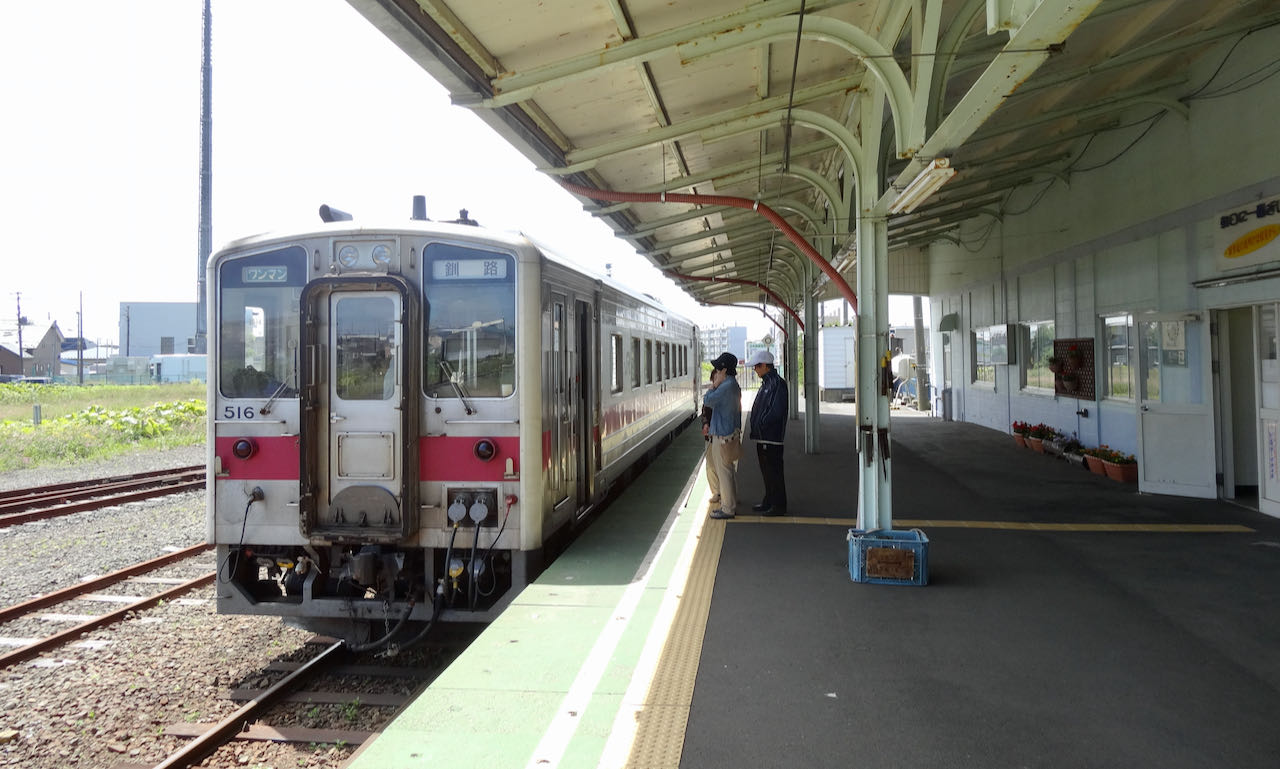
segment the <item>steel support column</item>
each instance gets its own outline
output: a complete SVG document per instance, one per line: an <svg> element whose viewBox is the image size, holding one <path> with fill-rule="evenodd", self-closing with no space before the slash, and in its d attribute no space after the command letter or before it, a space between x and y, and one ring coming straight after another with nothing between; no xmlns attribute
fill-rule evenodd
<svg viewBox="0 0 1280 769"><path fill-rule="evenodd" d="M804 315L806 332L803 336L804 378L802 385L798 382L797 387L803 386L805 402L805 454L817 454L820 450L820 436L818 414L819 393L818 364L818 338L821 322L819 315L818 303L811 288L816 282L817 268L811 261L806 261L804 273Z"/></svg>

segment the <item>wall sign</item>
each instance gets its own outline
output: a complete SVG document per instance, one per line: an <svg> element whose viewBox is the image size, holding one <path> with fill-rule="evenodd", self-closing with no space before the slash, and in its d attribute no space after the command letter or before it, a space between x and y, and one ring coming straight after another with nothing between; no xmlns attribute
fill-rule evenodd
<svg viewBox="0 0 1280 769"><path fill-rule="evenodd" d="M1280 260L1280 196L1261 200L1251 206L1243 206L1218 214L1213 244L1218 271L1226 271Z"/></svg>

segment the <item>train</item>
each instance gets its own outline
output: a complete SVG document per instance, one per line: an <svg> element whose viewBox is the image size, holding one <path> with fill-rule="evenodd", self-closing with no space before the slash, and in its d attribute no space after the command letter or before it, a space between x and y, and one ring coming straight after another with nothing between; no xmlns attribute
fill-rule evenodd
<svg viewBox="0 0 1280 769"><path fill-rule="evenodd" d="M526 236L481 227L464 212L456 221L431 221L417 197L409 217L394 223L363 222L325 205L315 228L256 235L232 241L208 259L208 439L207 538L215 546L217 610L226 614L274 615L293 625L365 648L404 642L437 621L489 622L542 570L556 540L572 534L637 467L698 413L702 357L696 325L647 295L586 271Z"/></svg>

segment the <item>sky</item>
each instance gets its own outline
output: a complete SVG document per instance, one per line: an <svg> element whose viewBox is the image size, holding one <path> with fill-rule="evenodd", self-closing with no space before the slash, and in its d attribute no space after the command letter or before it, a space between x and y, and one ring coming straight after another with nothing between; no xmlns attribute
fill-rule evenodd
<svg viewBox="0 0 1280 769"><path fill-rule="evenodd" d="M700 324L746 325L751 340L777 331L758 311L701 307L501 139L469 111L451 105L446 91L342 0L213 0L213 247L248 234L320 222L316 210L324 202L358 216L409 217L412 195L425 194L430 218L451 219L463 208L484 225L525 232L599 274L611 263L612 277L648 292ZM5 3L0 13L0 204L6 244L0 260L0 333L11 339L19 307L32 324L23 333L27 347L56 320L66 336L75 336L81 299L85 338L115 344L121 301L195 301L198 266L200 61L202 0L67 0L57 3ZM891 305L891 321L910 321L910 300Z"/></svg>

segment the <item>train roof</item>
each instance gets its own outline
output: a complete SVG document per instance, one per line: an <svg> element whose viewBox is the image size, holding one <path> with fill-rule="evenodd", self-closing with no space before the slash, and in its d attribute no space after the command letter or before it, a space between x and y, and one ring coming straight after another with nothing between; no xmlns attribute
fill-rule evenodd
<svg viewBox="0 0 1280 769"><path fill-rule="evenodd" d="M417 233L424 235L440 235L448 238L500 244L513 249L530 248L537 250L545 259L588 276L615 291L647 304L695 326L693 321L673 311L652 295L638 291L568 257L554 247L523 233L445 221L402 219L404 220L366 222L347 220L321 223L248 235L227 242L215 251L211 260L227 251L248 249L295 241L303 238L320 236L367 235Z"/></svg>

